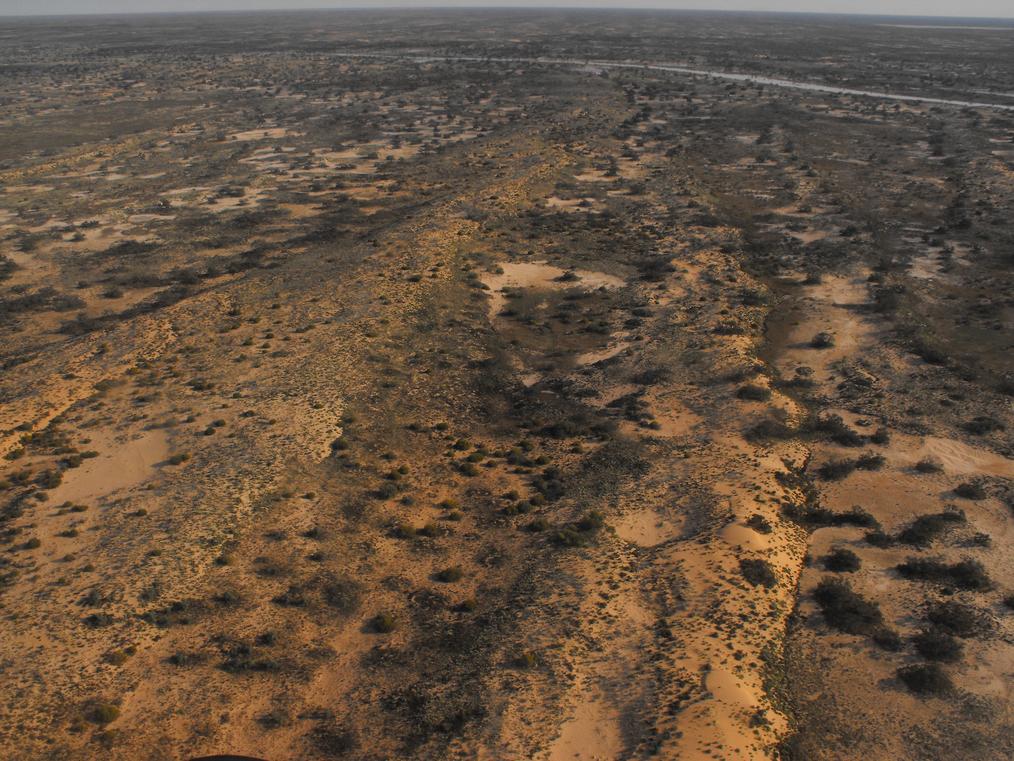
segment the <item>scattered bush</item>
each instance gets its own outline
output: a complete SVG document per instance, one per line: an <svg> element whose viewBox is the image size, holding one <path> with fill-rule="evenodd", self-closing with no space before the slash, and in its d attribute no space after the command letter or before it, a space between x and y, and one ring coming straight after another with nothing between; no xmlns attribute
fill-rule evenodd
<svg viewBox="0 0 1014 761"><path fill-rule="evenodd" d="M865 445L866 439L847 425L841 416L834 414L830 414L819 417L810 423L811 427L818 432L824 433L834 442L842 446L851 447L859 447Z"/></svg>
<svg viewBox="0 0 1014 761"><path fill-rule="evenodd" d="M744 435L748 440L756 442L791 438L794 434L793 430L785 423L779 420L772 418L767 418L760 421L745 431Z"/></svg>
<svg viewBox="0 0 1014 761"><path fill-rule="evenodd" d="M748 518L745 525L762 534L769 534L772 530L771 524L768 519L758 513L755 513Z"/></svg>
<svg viewBox="0 0 1014 761"><path fill-rule="evenodd" d="M434 575L434 578L438 581L444 583L451 583L459 581L463 576L463 569L459 566L453 566L441 570Z"/></svg>
<svg viewBox="0 0 1014 761"><path fill-rule="evenodd" d="M930 581L942 583L950 583L962 589L983 591L991 588L992 583L982 565L976 561L967 559L951 564L937 560L918 558L910 558L903 563L899 564L896 568L900 575L906 579Z"/></svg>
<svg viewBox="0 0 1014 761"><path fill-rule="evenodd" d="M857 466L856 461L849 459L834 459L826 462L817 469L817 473L822 479L835 481L844 479L854 471Z"/></svg>
<svg viewBox="0 0 1014 761"><path fill-rule="evenodd" d="M947 674L938 664L930 663L926 664L915 664L899 668L896 673L900 681L912 692L921 695L944 695L953 691L953 684Z"/></svg>
<svg viewBox="0 0 1014 761"><path fill-rule="evenodd" d="M736 393L737 398L745 400L756 401L766 401L771 398L771 393L770 389L762 386L752 384L748 384L739 388Z"/></svg>
<svg viewBox="0 0 1014 761"><path fill-rule="evenodd" d="M855 468L862 470L878 470L882 468L886 462L886 458L880 454L868 452L859 456L855 462Z"/></svg>
<svg viewBox="0 0 1014 761"><path fill-rule="evenodd" d="M550 529L552 525L545 517L540 516L529 523L526 527L528 531L535 532L541 532Z"/></svg>
<svg viewBox="0 0 1014 761"><path fill-rule="evenodd" d="M396 622L393 616L388 613L379 613L370 620L369 627L371 631L382 634L392 632L396 627Z"/></svg>
<svg viewBox="0 0 1014 761"><path fill-rule="evenodd" d="M330 577L321 584L322 597L327 604L343 615L351 615L357 611L361 603L363 588L359 582L351 579L340 577Z"/></svg>
<svg viewBox="0 0 1014 761"><path fill-rule="evenodd" d="M871 637L878 646L885 650L893 652L897 652L902 649L903 643L901 637L893 630L885 626L877 628L872 634Z"/></svg>
<svg viewBox="0 0 1014 761"><path fill-rule="evenodd" d="M104 725L108 724L116 720L120 715L120 709L117 705L110 703L96 703L91 708L88 713L89 720L97 724Z"/></svg>
<svg viewBox="0 0 1014 761"><path fill-rule="evenodd" d="M939 460L933 457L925 457L918 461L914 467L917 472L925 474L934 473L938 473L943 471L943 465Z"/></svg>
<svg viewBox="0 0 1014 761"><path fill-rule="evenodd" d="M926 614L927 620L933 624L935 628L948 634L964 638L983 636L992 630L993 626L990 617L987 612L966 604L950 600L935 603L928 608Z"/></svg>
<svg viewBox="0 0 1014 761"><path fill-rule="evenodd" d="M864 528L879 528L878 522L869 512L859 506L854 506L847 511L837 512L820 505L808 504L802 506L792 505L785 507L784 512L789 518L810 528L816 528L830 526L854 526Z"/></svg>
<svg viewBox="0 0 1014 761"><path fill-rule="evenodd" d="M936 628L931 628L921 632L912 639L917 652L928 660L946 662L955 662L960 658L963 650L961 643L951 635Z"/></svg>
<svg viewBox="0 0 1014 761"><path fill-rule="evenodd" d="M980 484L972 482L965 482L954 488L954 493L959 497L971 500L981 500L986 498L986 492Z"/></svg>
<svg viewBox="0 0 1014 761"><path fill-rule="evenodd" d="M777 577L769 563L762 559L741 559L739 564L742 575L753 586L762 586L770 588L776 585L777 581Z"/></svg>
<svg viewBox="0 0 1014 761"><path fill-rule="evenodd" d="M874 634L882 624L882 615L877 604L866 600L854 591L848 583L842 580L831 578L825 578L816 587L813 594L828 624L834 628L850 634Z"/></svg>
<svg viewBox="0 0 1014 761"><path fill-rule="evenodd" d="M965 430L975 435L985 435L994 432L1004 430L1005 426L1000 421L988 416L978 416L964 424Z"/></svg>
<svg viewBox="0 0 1014 761"><path fill-rule="evenodd" d="M813 336L810 342L810 347L818 349L823 349L833 347L835 344L834 336L830 333L822 330Z"/></svg>
<svg viewBox="0 0 1014 761"><path fill-rule="evenodd" d="M320 753L329 758L338 757L349 753L357 748L358 744L355 734L351 730L328 723L314 729L309 735L311 743Z"/></svg>
<svg viewBox="0 0 1014 761"><path fill-rule="evenodd" d="M587 513L579 519L576 525L577 529L583 532L592 532L601 529L605 524L604 516L598 511L593 510Z"/></svg>
<svg viewBox="0 0 1014 761"><path fill-rule="evenodd" d="M890 431L885 427L881 426L876 429L870 437L870 441L875 444L882 445L887 445L890 441Z"/></svg>
<svg viewBox="0 0 1014 761"><path fill-rule="evenodd" d="M896 543L894 537L881 530L877 529L866 533L864 537L865 541L872 546L884 549L892 546Z"/></svg>
<svg viewBox="0 0 1014 761"><path fill-rule="evenodd" d="M947 510L940 513L924 515L919 517L910 525L901 531L897 537L897 541L906 544L923 547L928 546L941 534L948 528L954 525L964 523L965 517L963 512L955 510Z"/></svg>
<svg viewBox="0 0 1014 761"><path fill-rule="evenodd" d="M823 564L825 569L832 572L856 572L861 566L861 562L859 557L853 552L847 549L841 548L836 548L823 558Z"/></svg>

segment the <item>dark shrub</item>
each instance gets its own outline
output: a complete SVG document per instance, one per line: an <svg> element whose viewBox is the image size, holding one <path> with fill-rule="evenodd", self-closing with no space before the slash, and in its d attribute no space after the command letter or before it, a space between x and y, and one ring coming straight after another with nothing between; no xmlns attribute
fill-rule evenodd
<svg viewBox="0 0 1014 761"><path fill-rule="evenodd" d="M794 434L793 430L783 422L772 418L768 418L758 422L747 430L744 435L749 441L762 441L776 439L784 439L791 438Z"/></svg>
<svg viewBox="0 0 1014 761"><path fill-rule="evenodd" d="M434 575L434 578L438 581L445 583L452 583L460 580L463 576L463 572L461 566L453 566L441 570Z"/></svg>
<svg viewBox="0 0 1014 761"><path fill-rule="evenodd" d="M379 613L370 620L369 625L369 629L376 633L391 633L396 627L396 622L393 616L388 613Z"/></svg>
<svg viewBox="0 0 1014 761"><path fill-rule="evenodd" d="M394 482L386 481L380 485L375 492L375 496L379 499L392 499L398 492L398 487Z"/></svg>
<svg viewBox="0 0 1014 761"><path fill-rule="evenodd" d="M651 386L669 380L672 374L667 368L659 367L644 370L636 374L631 377L631 382L638 385L642 385Z"/></svg>
<svg viewBox="0 0 1014 761"><path fill-rule="evenodd" d="M938 665L934 663L927 664L916 664L902 667L897 670L896 674L900 681L912 692L921 695L943 695L952 691L953 685L945 671Z"/></svg>
<svg viewBox="0 0 1014 761"><path fill-rule="evenodd" d="M737 398L745 400L758 401L766 401L771 398L771 393L770 389L762 386L752 384L748 384L739 388L736 393Z"/></svg>
<svg viewBox="0 0 1014 761"><path fill-rule="evenodd" d="M321 586L322 595L325 602L342 614L349 615L355 612L359 607L362 596L362 585L354 580L338 577L331 577L324 580Z"/></svg>
<svg viewBox="0 0 1014 761"><path fill-rule="evenodd" d="M810 346L813 348L821 349L833 347L835 343L834 337L830 332L822 331L813 336L810 342Z"/></svg>
<svg viewBox="0 0 1014 761"><path fill-rule="evenodd" d="M902 649L903 643L900 636L895 631L884 626L877 628L871 635L874 642L881 648L888 651L897 652Z"/></svg>
<svg viewBox="0 0 1014 761"><path fill-rule="evenodd" d="M355 735L351 730L330 724L326 724L315 729L309 735L311 743L320 753L329 758L345 755L356 749L358 744Z"/></svg>
<svg viewBox="0 0 1014 761"><path fill-rule="evenodd" d="M882 468L886 462L886 458L880 454L867 452L859 456L855 462L855 468L863 470L878 470Z"/></svg>
<svg viewBox="0 0 1014 761"><path fill-rule="evenodd" d="M928 546L949 527L966 522L963 512L953 510L949 510L940 513L921 516L898 534L897 539L901 543L917 546Z"/></svg>
<svg viewBox="0 0 1014 761"><path fill-rule="evenodd" d="M931 473L938 473L943 471L942 463L938 460L932 457L925 457L917 462L914 467L917 472L926 474Z"/></svg>
<svg viewBox="0 0 1014 761"><path fill-rule="evenodd" d="M97 703L92 706L88 712L88 716L89 720L97 724L103 725L108 724L116 720L120 715L120 708L114 704L110 703Z"/></svg>
<svg viewBox="0 0 1014 761"><path fill-rule="evenodd" d="M850 428L839 415L829 414L817 418L811 425L815 431L825 433L833 441L841 446L852 447L859 447L864 445L866 441L864 437Z"/></svg>
<svg viewBox="0 0 1014 761"><path fill-rule="evenodd" d="M526 529L532 532L541 532L550 529L553 525L544 517L538 517L527 524Z"/></svg>
<svg viewBox="0 0 1014 761"><path fill-rule="evenodd" d="M880 548L886 548L895 544L895 538L879 529L873 531L867 532L863 539L872 546Z"/></svg>
<svg viewBox="0 0 1014 761"><path fill-rule="evenodd" d="M972 482L966 482L958 485L953 492L959 497L971 500L982 500L987 496L985 491L980 484Z"/></svg>
<svg viewBox="0 0 1014 761"><path fill-rule="evenodd" d="M772 529L771 523L763 516L755 512L744 524L762 534L767 534L771 533Z"/></svg>
<svg viewBox="0 0 1014 761"><path fill-rule="evenodd" d="M884 427L879 427L870 437L870 442L880 445L887 445L890 441L890 434L888 429Z"/></svg>
<svg viewBox="0 0 1014 761"><path fill-rule="evenodd" d="M818 475L825 480L842 480L852 473L856 468L856 461L848 459L837 459L835 460L830 460L821 465L817 470Z"/></svg>
<svg viewBox="0 0 1014 761"><path fill-rule="evenodd" d="M961 643L949 634L936 628L931 628L921 632L912 639L917 652L928 660L946 662L955 662L960 658L963 650Z"/></svg>
<svg viewBox="0 0 1014 761"><path fill-rule="evenodd" d="M936 603L930 606L926 613L926 617L937 629L952 635L965 638L985 635L992 630L993 625L988 613L975 607L951 600Z"/></svg>
<svg viewBox="0 0 1014 761"><path fill-rule="evenodd" d="M740 562L740 569L743 576L749 583L755 586L761 585L769 588L775 586L777 582L777 578L773 570L767 561L760 559L742 559Z"/></svg>
<svg viewBox="0 0 1014 761"><path fill-rule="evenodd" d="M554 531L550 536L550 541L559 546L566 547L578 547L585 546L588 542L588 538L578 531L570 527L565 527Z"/></svg>
<svg viewBox="0 0 1014 761"><path fill-rule="evenodd" d="M825 578L816 587L813 594L828 624L834 628L850 634L874 634L882 623L882 615L877 604L866 600L852 590L847 582L832 578Z"/></svg>
<svg viewBox="0 0 1014 761"><path fill-rule="evenodd" d="M964 424L965 430L975 435L984 435L994 432L1004 430L1005 426L1000 421L988 416L977 416L970 421Z"/></svg>
<svg viewBox="0 0 1014 761"><path fill-rule="evenodd" d="M832 572L856 572L861 566L861 562L859 557L853 552L847 549L841 548L836 548L823 558L823 564L825 569Z"/></svg>
<svg viewBox="0 0 1014 761"><path fill-rule="evenodd" d="M932 581L942 583L950 583L962 589L983 591L991 588L992 583L981 564L976 561L967 559L951 564L937 560L918 558L910 558L903 563L899 564L896 568L900 575L906 579Z"/></svg>
<svg viewBox="0 0 1014 761"><path fill-rule="evenodd" d="M601 529L605 524L604 517L601 512L592 510L585 514L576 524L577 529L584 532L592 532Z"/></svg>
<svg viewBox="0 0 1014 761"><path fill-rule="evenodd" d="M793 505L785 508L785 514L791 519L808 527L813 528L828 526L855 526L865 528L871 528L878 527L878 522L870 513L859 506L854 506L847 511L837 512L820 505L808 505L799 506Z"/></svg>

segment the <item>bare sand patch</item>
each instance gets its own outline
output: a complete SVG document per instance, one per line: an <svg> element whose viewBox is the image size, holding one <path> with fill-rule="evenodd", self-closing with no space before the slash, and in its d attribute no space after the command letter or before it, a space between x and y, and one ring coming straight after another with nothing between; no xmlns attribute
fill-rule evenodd
<svg viewBox="0 0 1014 761"><path fill-rule="evenodd" d="M157 430L149 430L129 438L118 436L111 433L95 434L88 446L99 452L97 457L85 460L79 468L66 471L63 483L52 492L52 501L86 502L138 486L155 475L155 466L168 457L168 446L164 433Z"/></svg>
<svg viewBox="0 0 1014 761"><path fill-rule="evenodd" d="M488 272L481 275L481 280L488 288L491 296L489 310L491 320L501 312L506 301L505 288L529 288L546 290L577 287L585 289L606 288L622 288L626 283L623 279L606 273L586 270L566 270L550 265L543 261L534 262L507 262L499 265L500 272Z"/></svg>
<svg viewBox="0 0 1014 761"><path fill-rule="evenodd" d="M619 518L613 521L611 525L622 540L628 543L643 547L653 547L678 537L682 529L681 523L675 523L669 518L663 516L649 506L629 511Z"/></svg>
<svg viewBox="0 0 1014 761"><path fill-rule="evenodd" d="M291 131L287 128L281 127L274 127L270 128L263 128L250 130L234 133L230 135L230 139L238 141L253 141L265 139L278 139L298 134Z"/></svg>

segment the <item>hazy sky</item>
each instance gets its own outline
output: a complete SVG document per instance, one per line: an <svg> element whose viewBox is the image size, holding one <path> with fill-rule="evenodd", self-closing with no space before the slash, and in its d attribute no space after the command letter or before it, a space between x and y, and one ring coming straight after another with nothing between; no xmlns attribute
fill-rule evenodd
<svg viewBox="0 0 1014 761"><path fill-rule="evenodd" d="M16 15L102 12L107 13L140 12L357 7L472 7L477 6L552 7L697 8L716 10L760 10L917 15L1014 18L1014 0L869 0L0 0L0 15Z"/></svg>

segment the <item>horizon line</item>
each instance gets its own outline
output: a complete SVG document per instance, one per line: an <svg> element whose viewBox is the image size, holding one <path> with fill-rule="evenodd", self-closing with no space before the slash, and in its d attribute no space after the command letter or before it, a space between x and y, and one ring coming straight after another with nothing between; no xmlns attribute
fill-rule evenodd
<svg viewBox="0 0 1014 761"><path fill-rule="evenodd" d="M937 21L991 21L1014 25L1014 16L954 16L896 13L885 14L848 12L732 9L714 9L694 7L665 8L655 6L613 7L597 5L548 6L544 7L521 5L349 5L329 7L265 8L236 9L140 11L112 11L51 12L8 14L0 13L0 20L15 19L103 18L178 16L197 16L292 13L299 14L357 11L388 12L425 11L527 11L535 13L549 11L593 11L617 13L642 12L683 13L695 13L721 15L784 16L801 16L855 19L923 19Z"/></svg>

